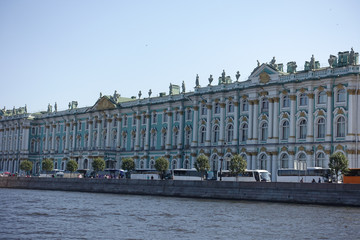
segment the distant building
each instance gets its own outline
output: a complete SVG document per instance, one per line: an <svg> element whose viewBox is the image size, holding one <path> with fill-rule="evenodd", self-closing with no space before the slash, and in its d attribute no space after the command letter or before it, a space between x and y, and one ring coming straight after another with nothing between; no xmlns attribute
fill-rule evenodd
<svg viewBox="0 0 360 240"><path fill-rule="evenodd" d="M54 163L54 168L65 169L67 160L73 159L77 161L80 169L91 169L91 164L94 158L101 157L105 158L107 168L120 168L123 157L134 157L137 169L154 169L155 159L161 156L168 157L171 168L191 168L199 154L204 154L209 157L212 170L217 171L223 162L222 169L228 169L231 156L240 153L247 161L249 169L266 169L270 171L275 181L277 168L285 168L328 167L329 155L338 151L342 152L349 158L349 167L360 167L360 146L359 142L360 130L360 76L359 54L352 51L340 52L337 57L330 54L328 67L320 68L320 64L313 57L305 63L303 71L297 71L296 61L287 63L287 71L283 73L283 64L277 64L274 57L270 63L258 64L247 80L242 82L234 81L223 72L220 76L216 85L212 85L213 79L210 75L208 86L201 87L197 75L194 92L186 92L184 82L181 88L177 85L170 85L169 94L161 93L160 97L151 97L151 89L147 97L141 97L123 98L115 92L112 96L100 95L98 101L91 107L77 108L77 102L69 102L69 109L64 111L53 110L50 104L47 111L36 113L27 113L26 107L12 110L0 110L0 169L18 173L20 161L27 159L34 163L33 173L39 173L43 159L50 158ZM236 79L241 75L237 72Z"/></svg>

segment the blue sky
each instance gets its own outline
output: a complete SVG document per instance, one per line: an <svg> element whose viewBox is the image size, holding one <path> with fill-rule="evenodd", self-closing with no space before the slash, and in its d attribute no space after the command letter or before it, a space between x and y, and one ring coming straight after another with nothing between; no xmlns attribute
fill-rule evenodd
<svg viewBox="0 0 360 240"><path fill-rule="evenodd" d="M241 73L240 80L244 82L256 66L258 59L261 63L268 62L275 56L278 63L297 62L298 70L302 70L305 61L309 61L313 53L322 66L328 66L327 60L330 54L336 55L340 51L348 51L353 47L356 52L360 51L359 11L360 1L276 1L233 1L227 0L186 1L165 1L139 0L119 1L64 0L60 1L34 0L0 0L0 75L1 83L0 108L12 109L27 105L28 113L46 110L49 103L53 105L57 102L59 111L66 109L70 101L78 101L79 107L92 106L97 100L100 93L107 95L113 94L115 90L124 97L137 96L140 89L145 97L150 88L154 95L168 91L170 83L180 85L185 80L186 91L194 91L196 73L200 78L200 85L205 86L210 73L217 79L223 70L234 79L237 70Z"/></svg>

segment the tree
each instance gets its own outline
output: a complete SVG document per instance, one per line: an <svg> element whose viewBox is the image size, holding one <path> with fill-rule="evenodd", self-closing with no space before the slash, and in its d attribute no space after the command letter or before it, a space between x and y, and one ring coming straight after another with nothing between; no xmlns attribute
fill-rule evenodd
<svg viewBox="0 0 360 240"><path fill-rule="evenodd" d="M130 178L130 172L133 170L135 170L135 163L133 159L131 158L125 158L123 159L122 160L122 169L123 169L127 171L126 173L126 177L129 178Z"/></svg>
<svg viewBox="0 0 360 240"><path fill-rule="evenodd" d="M245 173L246 167L247 167L247 163L245 159L242 159L244 158L237 154L233 156L230 161L230 170L231 174L236 175L236 181L238 181L238 176L241 172L241 174Z"/></svg>
<svg viewBox="0 0 360 240"><path fill-rule="evenodd" d="M44 159L42 162L42 170L48 172L52 170L53 168L53 161L50 159Z"/></svg>
<svg viewBox="0 0 360 240"><path fill-rule="evenodd" d="M194 164L195 169L199 172L203 173L202 176L202 180L207 170L208 171L210 168L210 164L207 156L203 155L199 155L196 160Z"/></svg>
<svg viewBox="0 0 360 240"><path fill-rule="evenodd" d="M167 169L168 171L169 165L169 161L164 157L160 157L155 160L155 164L154 166L156 170L160 172L161 178L162 179L164 179Z"/></svg>
<svg viewBox="0 0 360 240"><path fill-rule="evenodd" d="M71 172L71 173L75 172L78 168L78 164L75 160L71 160L67 162L66 166L66 170Z"/></svg>
<svg viewBox="0 0 360 240"><path fill-rule="evenodd" d="M20 165L20 169L27 172L26 173L26 174L30 174L28 173L32 170L33 164L31 161L25 160L21 162Z"/></svg>
<svg viewBox="0 0 360 240"><path fill-rule="evenodd" d="M99 158L95 158L92 163L92 166L95 172L97 173L99 171L103 171L105 168L105 162L103 158L97 157Z"/></svg>
<svg viewBox="0 0 360 240"><path fill-rule="evenodd" d="M336 181L338 181L338 177L341 171L342 175L343 174L347 172L349 163L348 160L344 154L340 152L339 152L332 154L330 157L329 163L328 165L332 172L332 173L336 175Z"/></svg>

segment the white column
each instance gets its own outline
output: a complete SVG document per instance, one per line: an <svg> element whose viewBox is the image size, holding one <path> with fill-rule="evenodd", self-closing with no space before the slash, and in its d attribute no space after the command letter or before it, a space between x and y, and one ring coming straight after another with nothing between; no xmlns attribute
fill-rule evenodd
<svg viewBox="0 0 360 240"><path fill-rule="evenodd" d="M253 136L253 129L252 131L253 127L253 111L254 105L253 101L250 101L249 99L249 112L248 129L248 140L246 141L252 140Z"/></svg>
<svg viewBox="0 0 360 240"><path fill-rule="evenodd" d="M184 146L184 131L185 133L184 124L184 115L185 117L183 107L181 107L180 110L180 124L179 122L180 127L179 132L180 130L179 134L178 147L178 149L182 149Z"/></svg>
<svg viewBox="0 0 360 240"><path fill-rule="evenodd" d="M272 170L271 171L272 164L271 163L272 159L270 153L268 156L267 154L267 159L266 170L268 170L271 174Z"/></svg>
<svg viewBox="0 0 360 240"><path fill-rule="evenodd" d="M168 115L168 124L166 140L166 149L171 149L171 145L172 133L173 133L172 128L173 118L173 114L170 109L171 108L169 108L167 113L163 113Z"/></svg>
<svg viewBox="0 0 360 240"><path fill-rule="evenodd" d="M269 115L268 124L269 122L268 127L268 138L271 139L273 138L273 122L274 112L273 114L274 108L274 100L273 98L269 98Z"/></svg>
<svg viewBox="0 0 360 240"><path fill-rule="evenodd" d="M149 143L150 139L150 125L151 115L149 111L147 111L146 116L146 130L145 137L144 150L149 150L150 142Z"/></svg>
<svg viewBox="0 0 360 240"><path fill-rule="evenodd" d="M307 133L307 142L313 142L314 136L314 130L313 132L314 126L313 114L314 110L314 94L312 93L307 94L309 102L308 109L308 116ZM327 122L331 122L329 120L328 118Z"/></svg>
<svg viewBox="0 0 360 240"><path fill-rule="evenodd" d="M212 110L211 99L208 99L207 102L207 114L206 131L206 140L205 144L206 146L210 146L211 144L211 116Z"/></svg>
<svg viewBox="0 0 360 240"><path fill-rule="evenodd" d="M70 140L70 123L68 122L66 122L64 126L66 127L65 146L65 151L68 151L70 147L69 148ZM54 140L54 137L53 138Z"/></svg>
<svg viewBox="0 0 360 240"><path fill-rule="evenodd" d="M52 126L52 138L51 147L51 151L54 151L55 149L55 142L56 134L55 136L56 132L56 126L54 123ZM66 141L67 143L67 140Z"/></svg>
<svg viewBox="0 0 360 240"><path fill-rule="evenodd" d="M251 153L248 153L247 156L247 160L246 158L247 162L247 169L250 169L248 170L253 169L252 166L252 157Z"/></svg>
<svg viewBox="0 0 360 240"><path fill-rule="evenodd" d="M257 163L257 158L256 160L257 156L256 152L255 152L251 154L252 158L252 162L251 166L252 164L252 169L257 169L258 168Z"/></svg>
<svg viewBox="0 0 360 240"><path fill-rule="evenodd" d="M92 122L91 117L88 121L89 126L88 133L88 148L91 149L92 149L93 145L92 147L93 141L92 142L93 136L93 120Z"/></svg>
<svg viewBox="0 0 360 240"><path fill-rule="evenodd" d="M233 145L237 145L239 136L239 104L237 96L235 96L234 107L234 130Z"/></svg>
<svg viewBox="0 0 360 240"><path fill-rule="evenodd" d="M25 145L24 150L26 151L30 150L28 148L29 144L28 146L29 140L29 133L30 127L28 126L26 126L25 130L24 128L25 136Z"/></svg>
<svg viewBox="0 0 360 240"><path fill-rule="evenodd" d="M49 146L48 142L49 138L49 130L50 126L48 125L46 125L45 128L45 144L44 149L45 151L49 151Z"/></svg>
<svg viewBox="0 0 360 240"><path fill-rule="evenodd" d="M122 119L123 118L119 117L117 119L117 140L116 138L117 146L118 151L121 147L121 127Z"/></svg>
<svg viewBox="0 0 360 240"><path fill-rule="evenodd" d="M140 130L141 117L140 112L137 112L136 116L133 117L136 117L136 127L135 144L134 149L137 150L139 150L140 146L140 136L141 128Z"/></svg>
<svg viewBox="0 0 360 240"><path fill-rule="evenodd" d="M348 124L347 123L348 133L346 139L349 140L354 140L355 130L354 132L355 126L356 123L357 125L356 119L354 122L354 117L356 113L354 106L355 104L356 106L356 89L348 89L349 102L348 118L347 120ZM357 111L359 111L358 109Z"/></svg>
<svg viewBox="0 0 360 240"><path fill-rule="evenodd" d="M253 140L257 141L258 139L258 128L259 130L258 121L258 117L259 105L259 101L257 98L255 101L254 99L254 103L253 120Z"/></svg>
<svg viewBox="0 0 360 240"><path fill-rule="evenodd" d="M332 120L332 91L330 90L326 92L327 96L327 109L326 132L325 141L331 141L332 136L331 131L333 121Z"/></svg>
<svg viewBox="0 0 360 240"><path fill-rule="evenodd" d="M97 135L96 144L96 148L99 149L101 148L101 143L102 127L102 121L100 119L96 120L97 122Z"/></svg>
<svg viewBox="0 0 360 240"><path fill-rule="evenodd" d="M296 95L290 95L290 127L290 131L289 142L295 142L296 137L296 125L295 121L296 107Z"/></svg>
<svg viewBox="0 0 360 240"><path fill-rule="evenodd" d="M110 119L106 119L107 123L107 127L106 140L106 148L110 149L108 148L110 148L111 136L111 125L112 119L108 118Z"/></svg>
<svg viewBox="0 0 360 240"><path fill-rule="evenodd" d="M221 98L220 109L220 127L219 140L219 144L222 145L224 144L225 140L225 109L226 105L223 98Z"/></svg>
<svg viewBox="0 0 360 240"><path fill-rule="evenodd" d="M76 136L77 128L77 124L78 123L74 122L72 124L73 133L73 137L72 142L73 140L72 145L72 150L75 150L76 146L75 143L76 145Z"/></svg>
<svg viewBox="0 0 360 240"><path fill-rule="evenodd" d="M275 143L277 143L279 140L279 97L275 97L274 100L274 105L273 122L273 138Z"/></svg>
<svg viewBox="0 0 360 240"><path fill-rule="evenodd" d="M193 121L194 119L193 124L193 133L192 146L195 147L197 146L198 142L198 112L199 108L196 104L195 106L196 103L194 103L194 114Z"/></svg>
<svg viewBox="0 0 360 240"><path fill-rule="evenodd" d="M292 169L294 168L294 157L295 153L293 152L289 152L289 168Z"/></svg>

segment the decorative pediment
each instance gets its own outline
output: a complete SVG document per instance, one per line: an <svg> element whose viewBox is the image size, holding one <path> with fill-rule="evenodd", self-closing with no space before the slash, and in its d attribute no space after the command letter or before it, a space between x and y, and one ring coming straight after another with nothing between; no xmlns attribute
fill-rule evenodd
<svg viewBox="0 0 360 240"><path fill-rule="evenodd" d="M260 83L265 84L271 81L272 80L277 79L280 77L278 76L280 72L274 68L269 65L270 64L263 64L254 69L249 78L254 83Z"/></svg>
<svg viewBox="0 0 360 240"><path fill-rule="evenodd" d="M92 110L105 110L114 109L116 108L116 104L112 101L106 96L104 96L100 98L95 104L92 108Z"/></svg>

